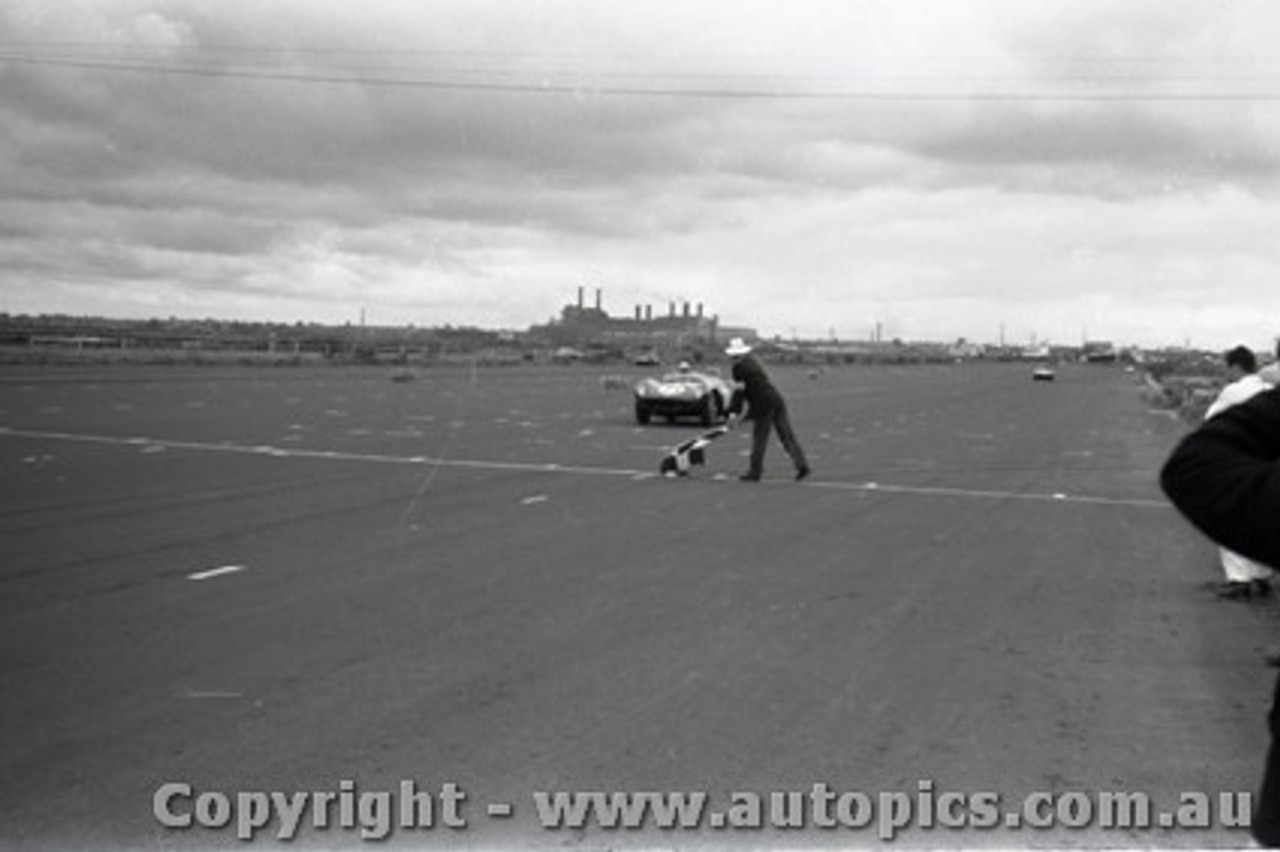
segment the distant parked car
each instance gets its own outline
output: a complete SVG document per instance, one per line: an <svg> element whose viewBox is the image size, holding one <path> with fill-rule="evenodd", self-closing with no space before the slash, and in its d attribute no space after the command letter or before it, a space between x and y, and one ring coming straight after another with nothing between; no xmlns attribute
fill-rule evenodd
<svg viewBox="0 0 1280 852"><path fill-rule="evenodd" d="M679 417L697 417L703 425L710 425L725 418L732 391L728 383L719 376L711 373L682 369L664 375L660 378L646 378L635 385L635 414L638 424L648 424L654 415L662 416L670 422Z"/></svg>
<svg viewBox="0 0 1280 852"><path fill-rule="evenodd" d="M1056 378L1056 371L1051 367L1044 366L1036 368L1033 372L1032 377L1034 381L1054 381Z"/></svg>
<svg viewBox="0 0 1280 852"><path fill-rule="evenodd" d="M633 358L633 364L636 366L643 366L650 367L659 366L661 362L660 358L656 352L650 351L643 351L636 354Z"/></svg>

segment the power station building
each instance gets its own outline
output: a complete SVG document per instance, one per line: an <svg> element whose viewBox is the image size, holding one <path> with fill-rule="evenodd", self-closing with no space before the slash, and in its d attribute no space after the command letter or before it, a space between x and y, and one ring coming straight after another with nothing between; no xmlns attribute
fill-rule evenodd
<svg viewBox="0 0 1280 852"><path fill-rule="evenodd" d="M756 338L755 329L722 327L717 317L705 315L703 303L669 302L666 313L656 315L652 305L635 305L631 317L612 317L603 308L603 289L595 289L594 307L585 304L585 288L579 286L576 303L563 306L559 319L530 330L558 346L602 346L627 350L653 350L661 352L687 351L691 352L712 351L732 337Z"/></svg>

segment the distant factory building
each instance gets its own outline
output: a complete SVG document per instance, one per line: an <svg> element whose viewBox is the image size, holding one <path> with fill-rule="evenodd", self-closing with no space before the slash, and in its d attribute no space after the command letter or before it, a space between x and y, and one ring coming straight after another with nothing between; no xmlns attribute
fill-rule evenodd
<svg viewBox="0 0 1280 852"><path fill-rule="evenodd" d="M1085 341L1082 348L1082 359L1090 363L1114 363L1118 358L1118 352L1112 341L1100 340Z"/></svg>
<svg viewBox="0 0 1280 852"><path fill-rule="evenodd" d="M585 288L578 287L576 303L565 305L558 319L532 329L532 333L544 337L556 346L610 346L629 350L684 351L711 351L732 336L757 337L753 329L720 327L718 317L705 314L703 303L669 301L665 312L655 312L652 304L635 305L630 317L611 317L603 307L603 289L595 289L593 306L587 306Z"/></svg>

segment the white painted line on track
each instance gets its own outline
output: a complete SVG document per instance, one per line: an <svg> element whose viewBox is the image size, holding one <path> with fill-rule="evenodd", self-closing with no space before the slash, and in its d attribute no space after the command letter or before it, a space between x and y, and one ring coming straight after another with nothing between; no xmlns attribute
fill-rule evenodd
<svg viewBox="0 0 1280 852"><path fill-rule="evenodd" d="M549 497L543 494L526 497L521 500L521 505L532 505L548 501Z"/></svg>
<svg viewBox="0 0 1280 852"><path fill-rule="evenodd" d="M111 445L143 445L195 451L233 453L289 458L333 460L402 465L420 465L494 471L520 471L595 476L624 476L634 480L657 478L648 471L626 468L591 467L545 463L487 460L447 459L424 456L411 456L267 447L260 445L238 445L227 441L215 443L133 437L129 438L17 429L0 426L0 434L27 438ZM897 485L874 482L857 483L809 480L797 484L785 479L767 480L759 484L860 492L872 492L923 496L1101 505L1171 510L1171 504L1163 500L1054 493L1005 491L941 487Z"/></svg>
<svg viewBox="0 0 1280 852"><path fill-rule="evenodd" d="M1135 498L1115 498L1086 495L1068 495L1061 493L1021 492L921 486L902 486L871 482L861 484L855 483L808 481L799 485L803 487L820 488L825 489L947 497L1000 500L1102 505L1142 508L1172 509L1169 503L1158 500Z"/></svg>
<svg viewBox="0 0 1280 852"><path fill-rule="evenodd" d="M229 565L194 573L188 575L188 579L195 581L202 581L246 570L246 566L238 565Z"/></svg>

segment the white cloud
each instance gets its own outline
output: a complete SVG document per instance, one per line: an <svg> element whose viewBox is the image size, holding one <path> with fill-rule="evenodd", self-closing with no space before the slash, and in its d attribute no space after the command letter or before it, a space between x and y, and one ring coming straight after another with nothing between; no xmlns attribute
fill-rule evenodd
<svg viewBox="0 0 1280 852"><path fill-rule="evenodd" d="M1267 2L1140 2L1116 4L1034 0L931 0L617 3L580 0L332 3L310 0L191 2L120 0L50 4L16 0L1 8L0 180L0 294L8 310L149 315L157 312L334 321L376 304L385 321L521 326L547 319L582 286L604 286L609 309L628 316L636 303L699 302L728 321L779 333L864 335L878 320L904 336L993 338L999 325L1018 334L1074 339L1080 332L1150 343L1196 338L1218 346L1280 325L1272 281L1280 127L1270 98L1280 96L1271 47L1280 31L1280 9Z"/></svg>

